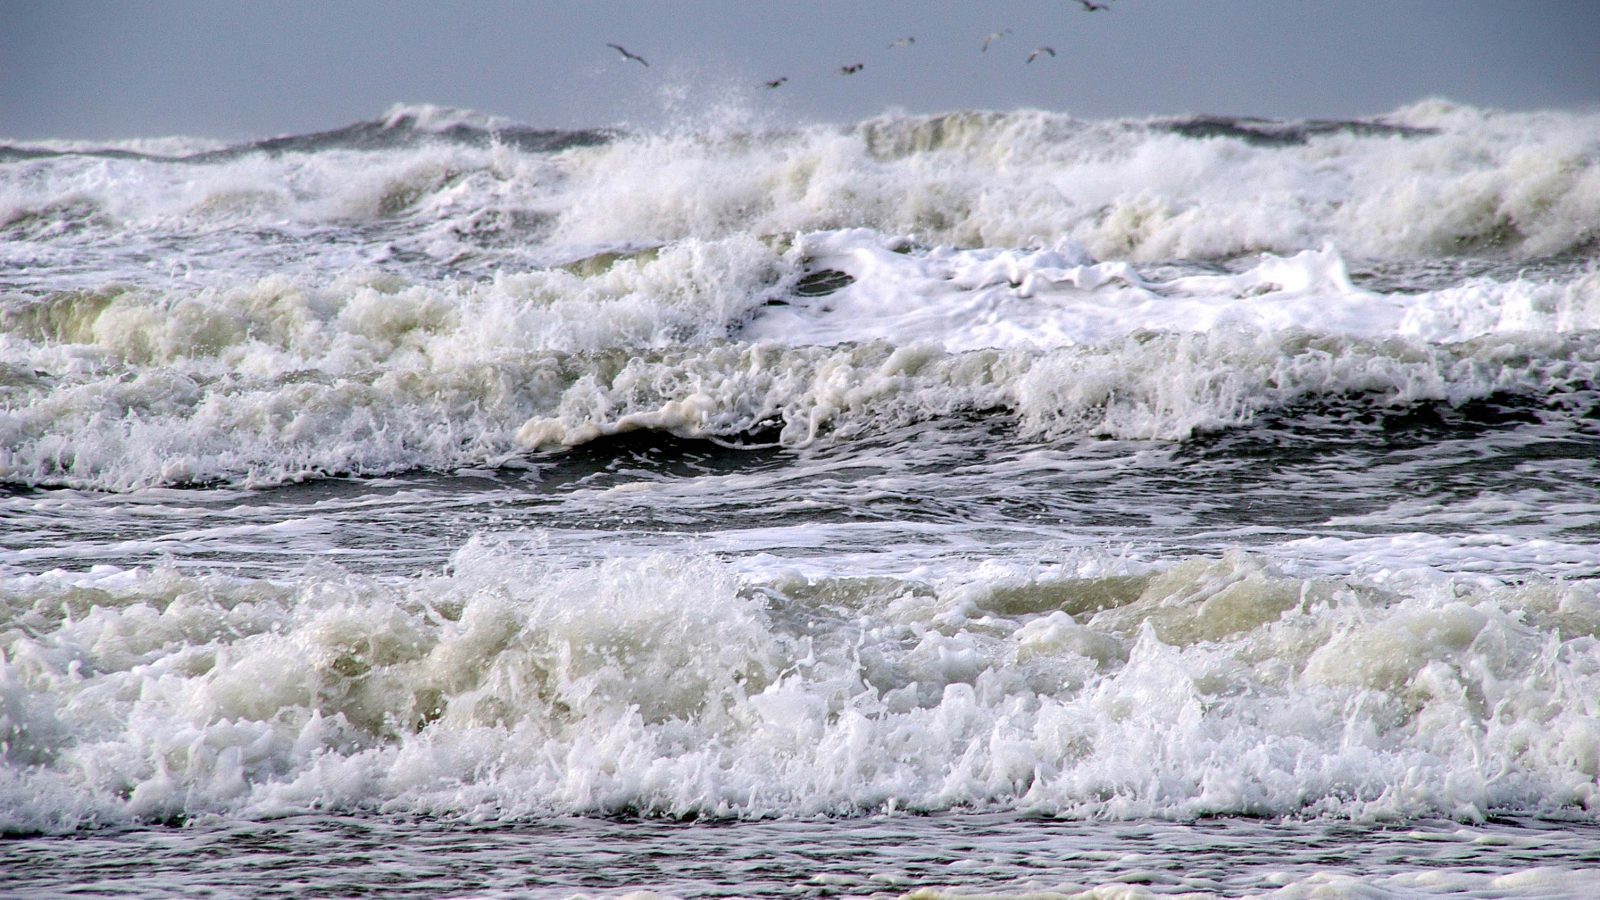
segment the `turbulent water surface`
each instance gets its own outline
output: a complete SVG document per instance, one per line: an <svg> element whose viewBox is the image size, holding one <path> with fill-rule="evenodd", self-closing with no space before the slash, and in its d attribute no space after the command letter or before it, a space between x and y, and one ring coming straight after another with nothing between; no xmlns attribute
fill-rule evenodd
<svg viewBox="0 0 1600 900"><path fill-rule="evenodd" d="M1360 123L1192 119L1089 122L1037 111L886 117L844 126L551 133L456 110L409 106L342 130L229 146L185 139L0 144L0 831L0 891L476 895L996 893L1584 896L1600 890L1600 323L1600 116L1500 112L1428 102Z"/></svg>

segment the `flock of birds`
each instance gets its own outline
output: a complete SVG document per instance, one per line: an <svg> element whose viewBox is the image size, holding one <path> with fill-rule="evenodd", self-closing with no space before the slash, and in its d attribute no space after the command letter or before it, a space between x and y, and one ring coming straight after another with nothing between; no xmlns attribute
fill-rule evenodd
<svg viewBox="0 0 1600 900"><path fill-rule="evenodd" d="M641 56L616 43L608 43L607 46L617 51L625 62L636 62L648 68L650 64ZM1012 34L1012 30L1008 28L988 34L983 38L979 48L979 53L986 53L992 43ZM1042 45L1031 51L1024 62L1030 64L1042 56L1055 57L1057 52L1051 47ZM1107 3L1094 0L1075 0L1087 13L1109 10ZM856 62L839 67L839 73L846 76L855 74L864 68L864 63ZM889 50L909 47L915 43L915 36L908 36L894 41L888 45ZM762 83L766 89L778 89L789 80L785 75Z"/></svg>

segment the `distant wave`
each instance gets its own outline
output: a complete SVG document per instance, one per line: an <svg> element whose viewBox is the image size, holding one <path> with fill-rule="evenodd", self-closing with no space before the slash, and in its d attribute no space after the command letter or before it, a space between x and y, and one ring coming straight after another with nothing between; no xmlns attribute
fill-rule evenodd
<svg viewBox="0 0 1600 900"><path fill-rule="evenodd" d="M1325 120L1283 121L1246 117L1206 116L1191 116L1178 118L1153 120L1152 124L1188 137L1201 138L1233 138L1252 144L1268 146L1303 145L1315 137L1341 134L1362 137L1410 137L1437 134L1437 129L1406 126L1370 120Z"/></svg>
<svg viewBox="0 0 1600 900"><path fill-rule="evenodd" d="M323 150L399 150L430 140L474 146L507 145L528 153L556 152L570 147L599 145L612 139L616 132L606 129L539 129L475 111L421 104L397 105L380 117L325 131L269 137L229 145L194 139L168 139L164 141L118 141L114 142L60 141L0 143L0 162L71 155L159 161L218 162L250 154L312 153Z"/></svg>
<svg viewBox="0 0 1600 900"><path fill-rule="evenodd" d="M0 146L0 161L41 163L86 156L155 168L89 180L70 165L0 186L0 224L53 209L75 210L84 202L116 211L115 228L170 227L177 196L207 220L220 209L265 212L267 220L342 222L407 214L431 231L425 246L446 249L445 258L479 254L472 242L487 212L551 226L514 242L547 250L544 259L579 256L598 248L858 227L961 247L1017 247L1070 236L1103 260L1227 259L1261 252L1292 253L1331 242L1351 257L1499 256L1529 258L1590 251L1600 237L1600 117L1578 113L1502 113L1431 101L1368 120L1280 121L1216 116L1095 121L1033 110L880 116L857 123L747 132L731 129L663 133L540 129L470 111L428 106L398 106L377 118L324 132L276 137L223 147L117 142L107 145L49 142ZM204 175L161 168L173 162L207 166ZM365 150L359 161L323 151Z"/></svg>

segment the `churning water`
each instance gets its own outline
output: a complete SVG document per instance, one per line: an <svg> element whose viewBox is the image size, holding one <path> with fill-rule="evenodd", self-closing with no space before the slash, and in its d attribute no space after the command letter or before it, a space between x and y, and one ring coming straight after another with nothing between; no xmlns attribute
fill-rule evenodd
<svg viewBox="0 0 1600 900"><path fill-rule="evenodd" d="M412 106L338 131L227 147L186 140L0 146L0 768L1 892L503 895L1019 893L1572 896L1594 893L1600 785L1600 117L1573 113L1505 113L1429 102L1365 122L1087 121L1041 112L890 116L846 126L637 134L539 131L464 112Z"/></svg>

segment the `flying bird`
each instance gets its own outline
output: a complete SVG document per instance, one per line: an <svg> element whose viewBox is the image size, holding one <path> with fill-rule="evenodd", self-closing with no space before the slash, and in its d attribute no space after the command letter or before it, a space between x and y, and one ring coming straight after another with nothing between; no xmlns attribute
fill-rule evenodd
<svg viewBox="0 0 1600 900"><path fill-rule="evenodd" d="M992 42L1000 39L1006 35L1011 33L1011 29L1008 28L1001 31L994 32L985 37L981 47L980 52L986 52L988 47Z"/></svg>
<svg viewBox="0 0 1600 900"><path fill-rule="evenodd" d="M1026 59L1026 63L1031 63L1038 57L1043 54L1047 54L1051 57L1055 57L1056 53L1050 46L1040 46L1031 52Z"/></svg>
<svg viewBox="0 0 1600 900"><path fill-rule="evenodd" d="M764 83L765 87L769 89L774 89L779 87L788 80L786 76L781 76L773 80L768 81Z"/></svg>
<svg viewBox="0 0 1600 900"><path fill-rule="evenodd" d="M914 43L915 39L912 35L904 38L893 41L889 46L890 49L906 47Z"/></svg>
<svg viewBox="0 0 1600 900"><path fill-rule="evenodd" d="M613 43L608 43L607 46L616 50L620 53L625 60L635 61L647 67L649 66L648 62L641 57L629 51L620 45Z"/></svg>
<svg viewBox="0 0 1600 900"><path fill-rule="evenodd" d="M856 63L854 64L842 66L840 69L841 74L848 75L854 74L862 69L864 64L860 63Z"/></svg>
<svg viewBox="0 0 1600 900"><path fill-rule="evenodd" d="M1109 10L1109 7L1103 3L1097 3L1092 0L1078 0L1086 12L1092 12L1096 11Z"/></svg>

